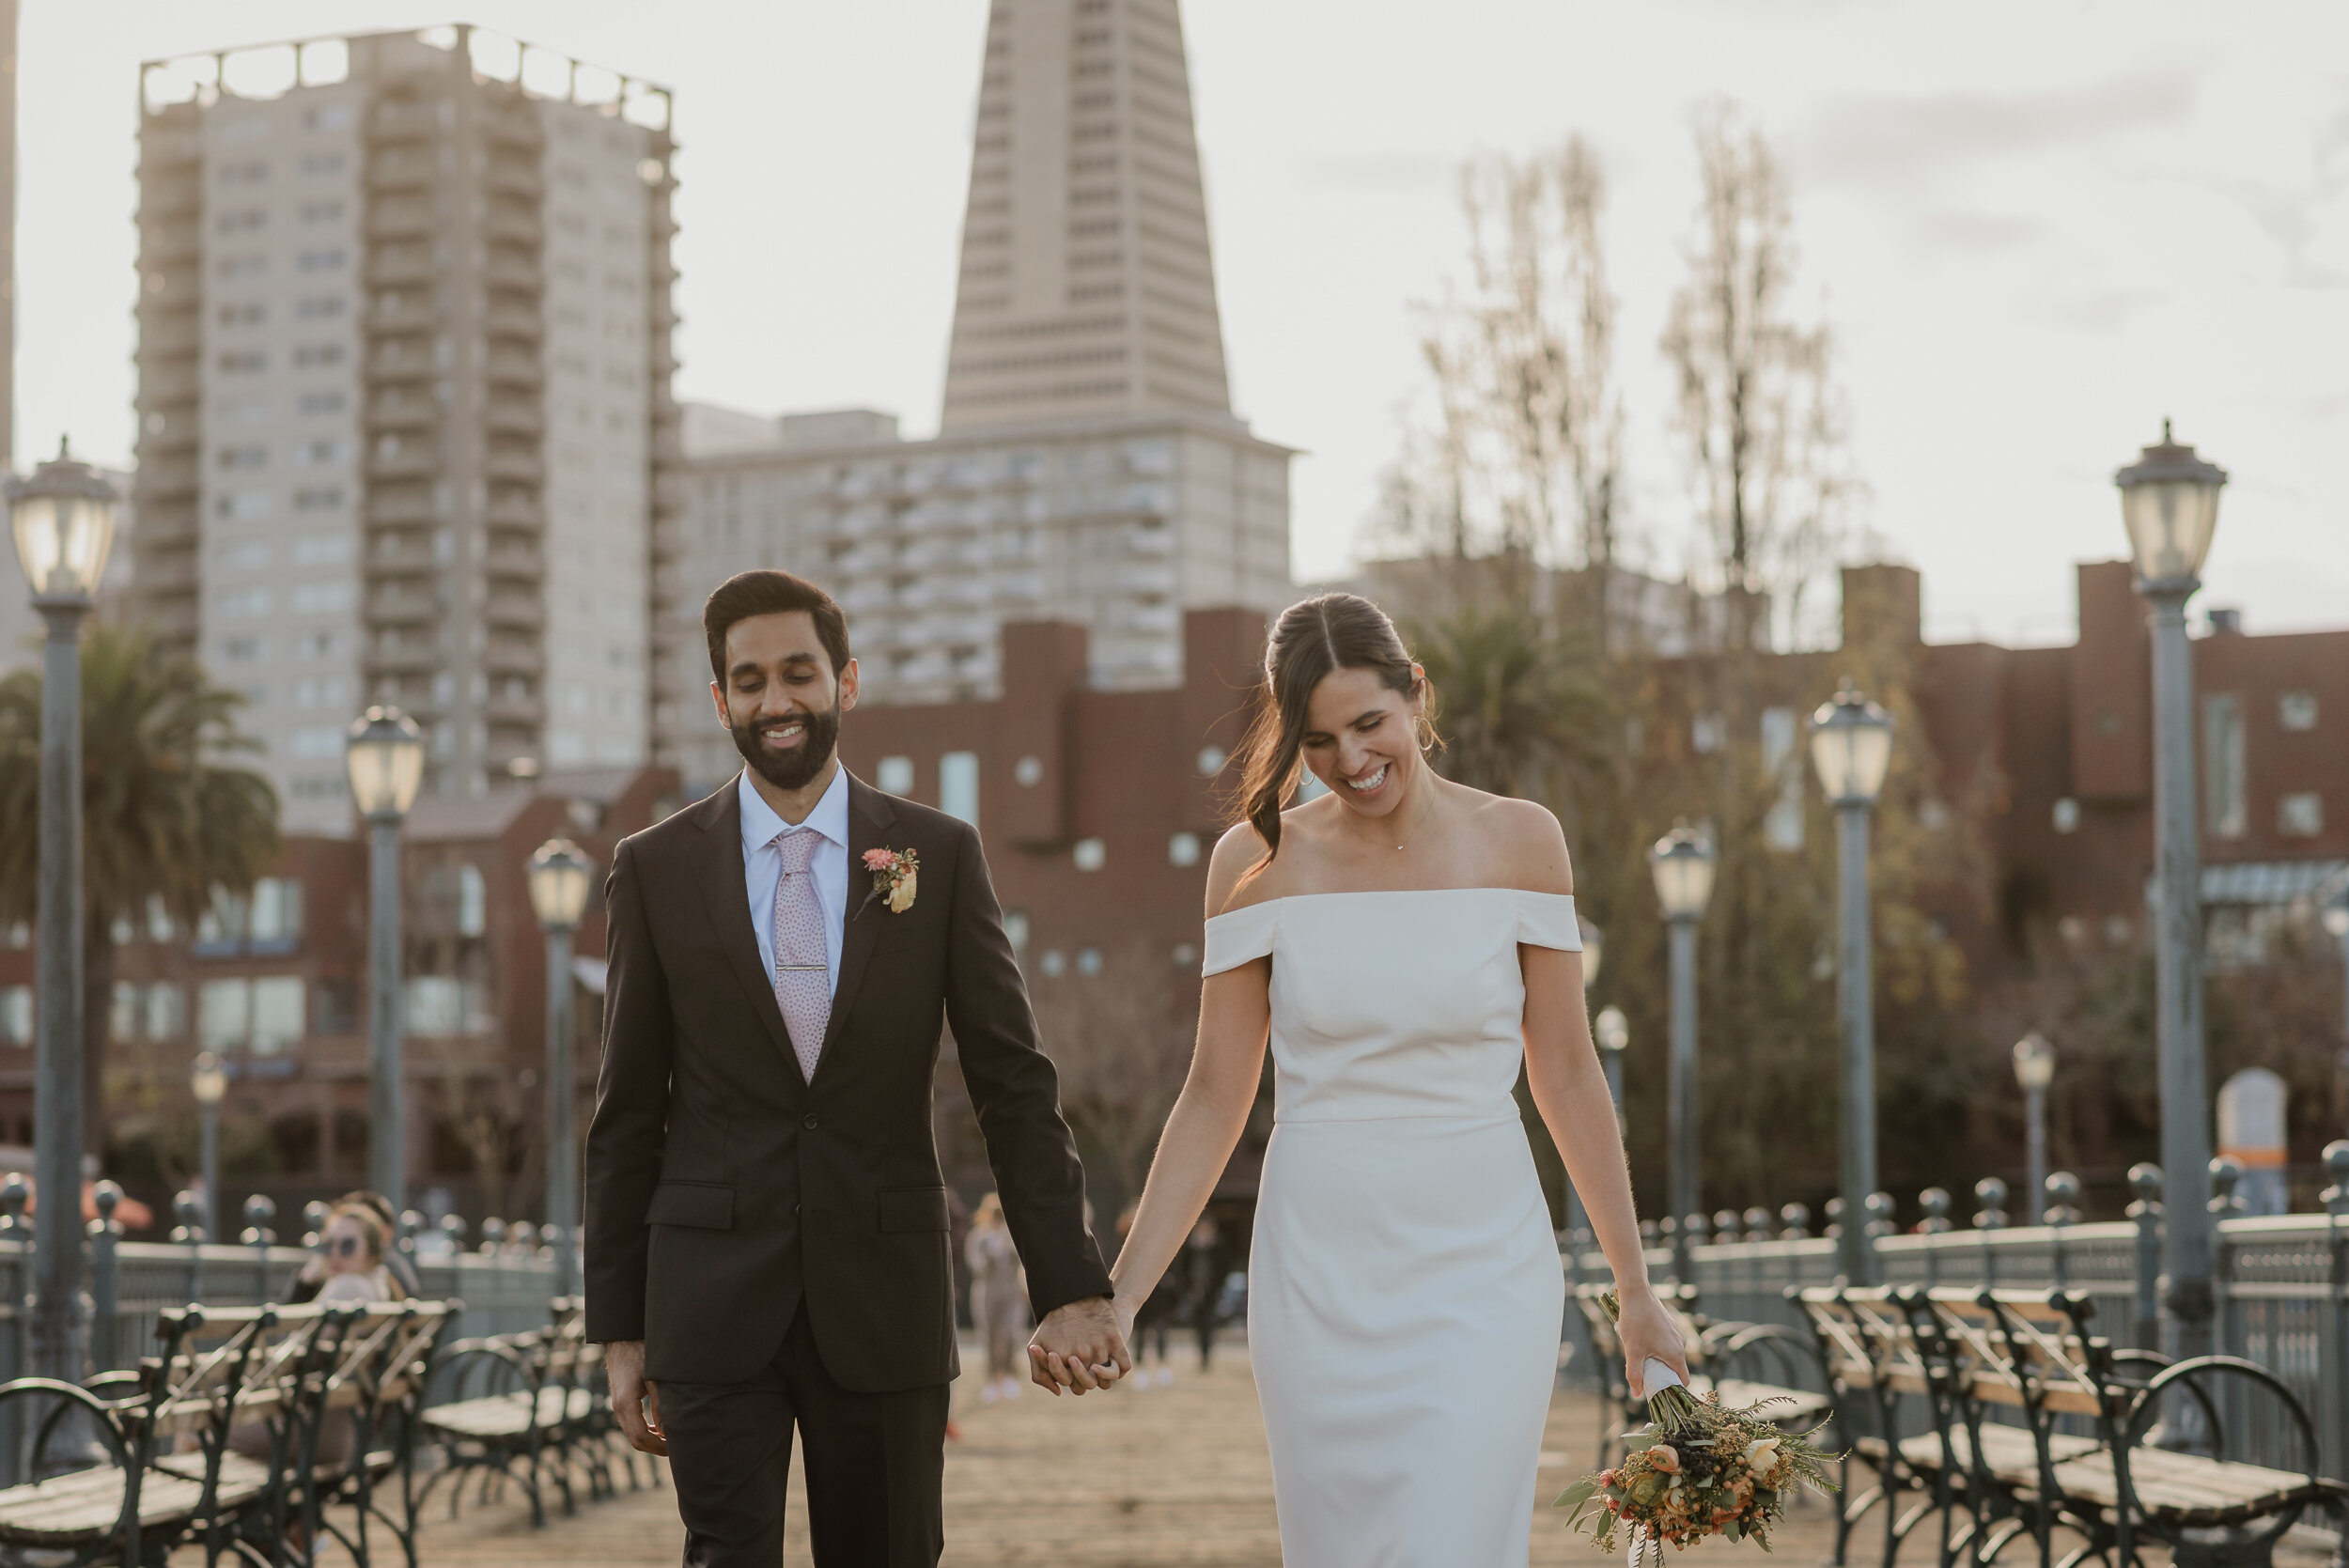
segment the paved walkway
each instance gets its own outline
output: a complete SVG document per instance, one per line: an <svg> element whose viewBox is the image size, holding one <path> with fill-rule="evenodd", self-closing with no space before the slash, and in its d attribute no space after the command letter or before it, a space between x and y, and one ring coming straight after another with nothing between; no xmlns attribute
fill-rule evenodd
<svg viewBox="0 0 2349 1568"><path fill-rule="evenodd" d="M956 1401L960 1439L949 1444L945 1483L948 1568L1012 1563L1054 1568L1275 1568L1280 1557L1268 1464L1253 1385L1243 1349L1219 1347L1215 1368L1205 1375L1179 1355L1172 1385L1057 1400L1032 1389L1019 1401L981 1405L967 1377ZM468 1510L459 1526L445 1523L437 1503L424 1541L424 1568L666 1568L677 1560L682 1537L666 1486L592 1505L535 1532L513 1505ZM1595 1415L1588 1399L1561 1393L1553 1406L1540 1483L1544 1504L1587 1467ZM1534 1521L1534 1565L1607 1561L1563 1528L1563 1515L1543 1508ZM1777 1561L1822 1561L1828 1511L1814 1502L1780 1541ZM794 1568L808 1564L803 1500L795 1459L786 1561Z"/></svg>

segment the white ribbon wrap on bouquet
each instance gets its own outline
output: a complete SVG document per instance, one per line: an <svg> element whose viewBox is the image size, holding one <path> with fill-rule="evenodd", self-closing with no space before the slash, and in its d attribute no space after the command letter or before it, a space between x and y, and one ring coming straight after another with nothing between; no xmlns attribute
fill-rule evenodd
<svg viewBox="0 0 2349 1568"><path fill-rule="evenodd" d="M1684 1379L1668 1365L1657 1358L1651 1357L1645 1359L1641 1371L1642 1385L1641 1398L1653 1398L1666 1388L1678 1386L1685 1387Z"/></svg>

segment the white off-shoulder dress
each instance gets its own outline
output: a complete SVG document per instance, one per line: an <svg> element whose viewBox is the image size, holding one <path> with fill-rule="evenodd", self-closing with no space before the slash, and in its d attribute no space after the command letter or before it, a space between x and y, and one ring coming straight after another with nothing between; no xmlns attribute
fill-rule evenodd
<svg viewBox="0 0 2349 1568"><path fill-rule="evenodd" d="M1563 1325L1564 1277L1513 1090L1521 1062L1524 995L1518 944L1580 950L1572 898L1505 888L1284 896L1208 920L1204 970L1210 975L1270 955L1270 1047L1276 1066L1276 1126L1266 1157L1250 1269L1249 1344L1269 1441L1284 1564L1293 1568L1517 1568L1527 1561L1539 1453Z"/></svg>

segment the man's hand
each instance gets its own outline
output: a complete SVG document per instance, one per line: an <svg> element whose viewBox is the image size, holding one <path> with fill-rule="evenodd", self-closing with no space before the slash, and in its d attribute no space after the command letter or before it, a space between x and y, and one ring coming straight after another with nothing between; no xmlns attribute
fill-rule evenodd
<svg viewBox="0 0 2349 1568"><path fill-rule="evenodd" d="M1047 1314L1029 1343L1033 1380L1057 1397L1065 1388L1081 1396L1084 1391L1107 1389L1131 1369L1131 1361L1112 1301L1106 1297L1090 1297L1068 1303Z"/></svg>
<svg viewBox="0 0 2349 1568"><path fill-rule="evenodd" d="M604 1345L604 1361L612 1405L631 1446L641 1452L666 1456L665 1436L660 1424L657 1386L645 1377L646 1344L640 1340L610 1342Z"/></svg>

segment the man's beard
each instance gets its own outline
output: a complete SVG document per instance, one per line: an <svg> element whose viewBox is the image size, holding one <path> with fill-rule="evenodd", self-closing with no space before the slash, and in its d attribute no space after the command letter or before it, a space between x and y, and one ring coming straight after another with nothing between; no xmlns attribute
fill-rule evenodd
<svg viewBox="0 0 2349 1568"><path fill-rule="evenodd" d="M800 716L806 726L801 743L797 749L778 753L766 749L758 732L780 722L772 719L729 727L735 745L746 763L770 784L781 790L798 790L812 782L832 756L838 735L841 712L837 701L829 710L810 710Z"/></svg>

